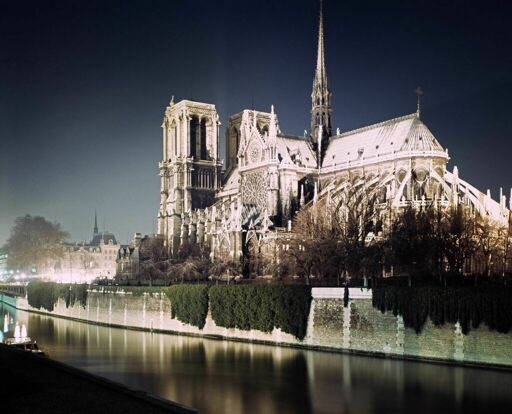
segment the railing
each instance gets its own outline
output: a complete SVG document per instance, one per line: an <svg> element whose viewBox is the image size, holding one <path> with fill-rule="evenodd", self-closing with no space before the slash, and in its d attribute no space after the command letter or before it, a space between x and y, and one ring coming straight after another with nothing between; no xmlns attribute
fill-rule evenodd
<svg viewBox="0 0 512 414"><path fill-rule="evenodd" d="M24 285L15 285L3 284L1 285L0 286L0 293L5 293L17 296L26 296L26 286Z"/></svg>
<svg viewBox="0 0 512 414"><path fill-rule="evenodd" d="M328 173L340 170L366 166L371 164L389 161L401 158L426 157L435 157L448 159L447 155L444 151L432 150L408 150L404 151L392 151L373 155L354 160L341 161L337 163L322 168L322 174Z"/></svg>

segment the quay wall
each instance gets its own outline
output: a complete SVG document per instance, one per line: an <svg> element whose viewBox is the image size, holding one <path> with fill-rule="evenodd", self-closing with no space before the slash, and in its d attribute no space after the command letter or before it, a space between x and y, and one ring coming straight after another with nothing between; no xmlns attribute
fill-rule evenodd
<svg viewBox="0 0 512 414"><path fill-rule="evenodd" d="M171 303L165 295L156 293L137 296L129 293L110 293L90 291L85 308L78 304L68 308L60 298L53 312L31 308L26 298L9 296L0 293L0 300L21 310L80 320L85 322L124 328L150 330L178 334L184 334L306 348L374 355L394 358L417 359L453 363L463 365L479 365L512 368L512 334L504 334L489 330L486 326L471 330L468 335L463 335L459 324L445 324L438 327L428 320L421 333L417 334L413 329L405 328L401 317L389 313L383 314L372 306L371 290L350 288L348 307L343 306L343 288L313 288L311 306L306 337L301 341L277 328L270 333L252 330L229 329L217 326L209 313L203 330L171 318Z"/></svg>

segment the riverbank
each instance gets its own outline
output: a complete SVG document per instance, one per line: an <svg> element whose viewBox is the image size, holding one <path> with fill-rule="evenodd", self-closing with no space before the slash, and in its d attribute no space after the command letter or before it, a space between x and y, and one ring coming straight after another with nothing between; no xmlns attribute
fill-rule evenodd
<svg viewBox="0 0 512 414"><path fill-rule="evenodd" d="M468 334L463 334L460 324L446 323L439 326L428 320L420 333L404 326L403 318L390 312L382 313L372 306L372 290L351 288L349 292L350 300L345 308L342 288L313 288L311 305L307 321L306 335L301 340L275 327L271 332L217 326L209 310L203 328L184 323L171 317L171 302L166 296L155 292L135 295L128 292L89 291L85 307L77 303L68 307L60 298L52 311L36 309L29 305L25 297L0 296L0 300L19 309L104 326L171 334L195 336L206 338L275 345L283 347L290 347L409 360L416 360L457 365L512 370L512 335L492 331L484 325L471 330Z"/></svg>
<svg viewBox="0 0 512 414"><path fill-rule="evenodd" d="M197 411L141 391L131 389L125 386L50 359L33 355L1 345L0 350L0 370L3 385L0 389L0 398L2 402L2 411L20 414L28 413L53 414L76 412L101 413L109 412L114 413L162 413L193 414Z"/></svg>

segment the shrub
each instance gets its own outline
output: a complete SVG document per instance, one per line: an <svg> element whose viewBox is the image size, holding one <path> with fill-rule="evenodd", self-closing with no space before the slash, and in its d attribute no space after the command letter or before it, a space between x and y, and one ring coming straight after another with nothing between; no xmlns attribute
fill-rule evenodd
<svg viewBox="0 0 512 414"><path fill-rule="evenodd" d="M281 329L285 332L293 335L299 339L303 339L306 333L307 323L311 299L311 291L309 286L261 285L218 285L211 288L209 292L212 317L217 325L228 328L236 328L244 330L249 330L253 329L265 332L271 332L275 327Z"/></svg>
<svg viewBox="0 0 512 414"><path fill-rule="evenodd" d="M59 295L59 289L57 283L51 282L43 282L35 281L29 283L27 287L27 297L29 305L35 308L39 309L43 308L51 312L54 310L54 307L57 302Z"/></svg>
<svg viewBox="0 0 512 414"><path fill-rule="evenodd" d="M486 285L482 286L450 286L446 287L438 286L421 286L417 287L395 286L379 286L373 288L373 306L384 312L392 311L394 315L402 315L406 327L414 328L417 333L421 332L426 321L429 317L435 325L441 325L447 322L453 324L459 321L463 333L467 334L471 328L478 328L483 321L491 330L495 330L501 333L509 333L512 329L512 288Z"/></svg>
<svg viewBox="0 0 512 414"><path fill-rule="evenodd" d="M62 285L61 292L59 296L64 299L67 307L73 306L77 302L83 307L85 308L87 303L88 285L84 283L85 284L70 284Z"/></svg>
<svg viewBox="0 0 512 414"><path fill-rule="evenodd" d="M29 305L38 309L45 309L52 312L59 298L63 299L66 303L66 307L72 306L78 301L81 306L85 307L87 302L87 284L61 284L53 282L49 282L31 281L27 287L27 297Z"/></svg>
<svg viewBox="0 0 512 414"><path fill-rule="evenodd" d="M171 304L171 311L172 317L177 319L185 323L199 327L201 329L204 327L208 310L208 285L185 285L175 285L165 289L164 292L170 300Z"/></svg>

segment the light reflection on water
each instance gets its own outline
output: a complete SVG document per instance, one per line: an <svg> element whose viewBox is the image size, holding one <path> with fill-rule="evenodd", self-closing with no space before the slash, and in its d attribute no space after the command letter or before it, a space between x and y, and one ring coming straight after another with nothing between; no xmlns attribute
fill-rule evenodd
<svg viewBox="0 0 512 414"><path fill-rule="evenodd" d="M4 316L4 336L11 337L16 322L27 325L29 335L50 352L52 358L122 383L196 408L204 414L250 413L407 413L509 411L512 406L512 373L479 369L461 368L440 365L335 354L259 345L159 334L102 327L22 312L0 304L0 314Z"/></svg>

